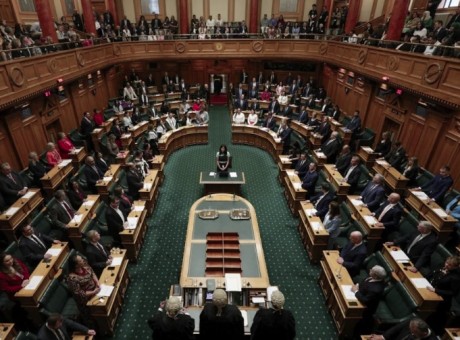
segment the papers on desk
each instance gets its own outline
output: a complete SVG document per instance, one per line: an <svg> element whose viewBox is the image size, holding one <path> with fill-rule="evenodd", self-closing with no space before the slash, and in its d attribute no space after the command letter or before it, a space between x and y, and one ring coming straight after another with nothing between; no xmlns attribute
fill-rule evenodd
<svg viewBox="0 0 460 340"><path fill-rule="evenodd" d="M367 224L372 225L373 225L378 222L376 218L374 216L366 215L365 217L364 215L364 220L365 220Z"/></svg>
<svg viewBox="0 0 460 340"><path fill-rule="evenodd" d="M364 204L362 200L360 199L351 199L351 203L355 206L362 206Z"/></svg>
<svg viewBox="0 0 460 340"><path fill-rule="evenodd" d="M209 175L210 176L212 177L216 175L216 173L214 172L210 172Z"/></svg>
<svg viewBox="0 0 460 340"><path fill-rule="evenodd" d="M230 172L229 175L231 178L237 178L237 173L235 172Z"/></svg>
<svg viewBox="0 0 460 340"><path fill-rule="evenodd" d="M316 154L319 158L327 158L325 154L323 152L319 151L317 151Z"/></svg>
<svg viewBox="0 0 460 340"><path fill-rule="evenodd" d="M62 249L58 248L49 248L46 252L46 254L49 254L54 257L55 256L59 256L59 253L60 255Z"/></svg>
<svg viewBox="0 0 460 340"><path fill-rule="evenodd" d="M21 197L28 199L29 199L33 197L35 193L36 192L31 191L29 191Z"/></svg>
<svg viewBox="0 0 460 340"><path fill-rule="evenodd" d="M150 191L152 189L152 185L154 185L150 182L151 183L144 183L143 188L145 190Z"/></svg>
<svg viewBox="0 0 460 340"><path fill-rule="evenodd" d="M278 286L270 286L268 287L267 288L267 301L271 302L271 297L273 293L274 292L279 290Z"/></svg>
<svg viewBox="0 0 460 340"><path fill-rule="evenodd" d="M443 218L448 217L448 215L443 209L439 208L434 208L433 211L439 216Z"/></svg>
<svg viewBox="0 0 460 340"><path fill-rule="evenodd" d="M375 151L371 148L366 146L361 148L368 153L372 153Z"/></svg>
<svg viewBox="0 0 460 340"><path fill-rule="evenodd" d="M282 142L281 141L281 138L275 138L275 142L278 143Z"/></svg>
<svg viewBox="0 0 460 340"><path fill-rule="evenodd" d="M137 225L138 221L139 218L135 217L128 217L128 224L127 229L135 229Z"/></svg>
<svg viewBox="0 0 460 340"><path fill-rule="evenodd" d="M108 177L104 176L103 179L104 182L108 182L112 181L113 177L111 176L106 176Z"/></svg>
<svg viewBox="0 0 460 340"><path fill-rule="evenodd" d="M376 164L377 163L382 166L389 166L387 167L391 166L387 161L383 160L376 160Z"/></svg>
<svg viewBox="0 0 460 340"><path fill-rule="evenodd" d="M315 221L310 223L313 230L315 231L319 231L323 227L321 223L319 222Z"/></svg>
<svg viewBox="0 0 460 340"><path fill-rule="evenodd" d="M427 279L422 277L423 278L412 278L410 279L413 284L416 288L427 288L427 286L430 286L431 288L431 285Z"/></svg>
<svg viewBox="0 0 460 340"><path fill-rule="evenodd" d="M95 128L97 129L93 129L93 133L97 133L101 132L102 129L100 128Z"/></svg>
<svg viewBox="0 0 460 340"><path fill-rule="evenodd" d="M114 257L112 260L111 264L109 265L114 266L118 266L122 264L122 259L124 258L120 257Z"/></svg>
<svg viewBox="0 0 460 340"><path fill-rule="evenodd" d="M106 284L101 284L100 286L101 290L100 291L97 295L99 297L109 297L114 289L114 286L104 285Z"/></svg>
<svg viewBox="0 0 460 340"><path fill-rule="evenodd" d="M408 256L406 255L404 251L400 250L391 250L390 252L392 256L395 260L397 262L409 262L410 260Z"/></svg>
<svg viewBox="0 0 460 340"><path fill-rule="evenodd" d="M412 191L413 194L418 198L422 200L425 200L430 198L422 191Z"/></svg>
<svg viewBox="0 0 460 340"><path fill-rule="evenodd" d="M244 327L247 327L248 325L248 318L247 311L245 310L240 310L241 313L244 320Z"/></svg>
<svg viewBox="0 0 460 340"><path fill-rule="evenodd" d="M317 210L313 208L314 209L305 209L305 212L307 216L312 217L310 216L315 216L317 212Z"/></svg>
<svg viewBox="0 0 460 340"><path fill-rule="evenodd" d="M72 162L71 161L70 159L69 159L65 159L67 160L63 160L58 164L58 168L61 169L65 167Z"/></svg>
<svg viewBox="0 0 460 340"><path fill-rule="evenodd" d="M143 205L134 205L134 211L138 212L142 212L145 208L145 206Z"/></svg>
<svg viewBox="0 0 460 340"><path fill-rule="evenodd" d="M74 223L78 224L81 223L83 216L82 214L78 214L74 215L74 216L70 222L70 223Z"/></svg>
<svg viewBox="0 0 460 340"><path fill-rule="evenodd" d="M226 291L229 292L233 291L237 292L241 292L242 288L241 281L241 275L239 274L225 274L225 283Z"/></svg>
<svg viewBox="0 0 460 340"><path fill-rule="evenodd" d="M302 189L302 183L298 182L293 182L293 186L295 190L299 190Z"/></svg>
<svg viewBox="0 0 460 340"><path fill-rule="evenodd" d="M14 215L19 209L18 207L11 207L5 211L5 215L10 216Z"/></svg>
<svg viewBox="0 0 460 340"><path fill-rule="evenodd" d="M95 201L93 200L87 200L89 201L85 201L83 204L83 206L87 209L89 209L94 205Z"/></svg>
<svg viewBox="0 0 460 340"><path fill-rule="evenodd" d="M287 169L285 170L288 176L292 176L295 175L295 170L293 169Z"/></svg>
<svg viewBox="0 0 460 340"><path fill-rule="evenodd" d="M353 294L352 290L351 292L352 285L341 285L341 288L345 296L346 300L349 300L356 301L357 299L354 292Z"/></svg>
<svg viewBox="0 0 460 340"><path fill-rule="evenodd" d="M122 135L121 138L130 138L131 136L131 134L130 133L126 133Z"/></svg>
<svg viewBox="0 0 460 340"><path fill-rule="evenodd" d="M265 298L263 297L258 296L254 296L253 298L252 296L252 302L256 304L261 304L265 303Z"/></svg>
<svg viewBox="0 0 460 340"><path fill-rule="evenodd" d="M22 289L27 290L33 290L37 289L37 288L42 280L44 276L32 276L31 278L30 276L29 283Z"/></svg>

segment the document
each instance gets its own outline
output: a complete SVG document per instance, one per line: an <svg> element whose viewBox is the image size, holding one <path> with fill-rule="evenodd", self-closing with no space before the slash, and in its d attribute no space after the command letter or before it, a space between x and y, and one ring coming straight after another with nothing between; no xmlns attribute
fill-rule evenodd
<svg viewBox="0 0 460 340"><path fill-rule="evenodd" d="M225 283L226 291L229 292L233 291L237 292L241 292L242 288L241 281L241 275L239 274L225 274Z"/></svg>
<svg viewBox="0 0 460 340"><path fill-rule="evenodd" d="M412 191L413 194L418 198L422 200L425 200L430 198L422 191Z"/></svg>
<svg viewBox="0 0 460 340"><path fill-rule="evenodd" d="M46 252L46 254L49 254L54 257L59 255L61 253L62 249L58 248L49 248Z"/></svg>
<svg viewBox="0 0 460 340"><path fill-rule="evenodd" d="M247 311L245 310L240 310L241 313L244 320L244 327L247 327L248 325L248 318Z"/></svg>
<svg viewBox="0 0 460 340"><path fill-rule="evenodd" d="M293 182L293 186L295 190L301 190L302 188L302 183L298 182Z"/></svg>
<svg viewBox="0 0 460 340"><path fill-rule="evenodd" d="M112 181L113 177L111 176L104 176L103 179L104 182L108 182Z"/></svg>
<svg viewBox="0 0 460 340"><path fill-rule="evenodd" d="M94 205L95 201L93 200L89 200L85 202L84 201L83 206L87 209L89 209Z"/></svg>
<svg viewBox="0 0 460 340"><path fill-rule="evenodd" d="M390 252L392 256L395 260L395 261L400 262L409 262L410 260L408 256L406 255L404 251L400 250L396 250L396 251L393 250Z"/></svg>
<svg viewBox="0 0 460 340"><path fill-rule="evenodd" d="M144 183L143 189L149 191L152 189L152 183Z"/></svg>
<svg viewBox="0 0 460 340"><path fill-rule="evenodd" d="M358 199L351 199L352 204L355 206L362 206L364 204L362 200Z"/></svg>
<svg viewBox="0 0 460 340"><path fill-rule="evenodd" d="M368 153L373 153L374 151L372 148L368 147L362 147L362 149Z"/></svg>
<svg viewBox="0 0 460 340"><path fill-rule="evenodd" d="M448 215L443 209L439 208L436 208L432 210L439 216L443 218L447 217Z"/></svg>
<svg viewBox="0 0 460 340"><path fill-rule="evenodd" d="M112 260L112 261L110 265L113 266L118 266L122 264L122 257L114 257Z"/></svg>
<svg viewBox="0 0 460 340"><path fill-rule="evenodd" d="M28 199L29 199L33 197L35 193L36 192L31 191L29 191L21 197Z"/></svg>
<svg viewBox="0 0 460 340"><path fill-rule="evenodd" d="M390 165L387 161L383 160L376 160L376 164L377 163L382 166L390 166Z"/></svg>
<svg viewBox="0 0 460 340"><path fill-rule="evenodd" d="M253 298L252 296L252 301L253 303L258 304L265 303L265 299L264 297L254 296Z"/></svg>
<svg viewBox="0 0 460 340"><path fill-rule="evenodd" d="M425 288L429 286L431 287L431 285L427 279L422 277L423 278L412 278L410 279L412 283L413 283L416 288Z"/></svg>
<svg viewBox="0 0 460 340"><path fill-rule="evenodd" d="M19 209L18 207L10 207L5 213L5 215L10 216L14 215Z"/></svg>
<svg viewBox="0 0 460 340"><path fill-rule="evenodd" d="M134 205L134 211L138 212L142 212L145 208L145 206L141 205L143 206L138 205Z"/></svg>
<svg viewBox="0 0 460 340"><path fill-rule="evenodd" d="M209 175L210 176L212 177L215 176L215 172L210 172Z"/></svg>
<svg viewBox="0 0 460 340"><path fill-rule="evenodd" d="M314 231L320 231L318 230L323 229L323 227L321 223L319 222L314 221L316 222L311 222L311 226Z"/></svg>
<svg viewBox="0 0 460 340"><path fill-rule="evenodd" d="M325 154L323 152L319 151L316 152L316 153L319 158L327 158Z"/></svg>
<svg viewBox="0 0 460 340"><path fill-rule="evenodd" d="M32 276L31 278L30 276L29 283L22 289L27 290L33 290L37 289L37 288L44 277L45 276Z"/></svg>
<svg viewBox="0 0 460 340"><path fill-rule="evenodd" d="M138 218L136 217L128 217L128 225L127 229L135 229L137 225L138 221Z"/></svg>
<svg viewBox="0 0 460 340"><path fill-rule="evenodd" d="M70 159L65 159L67 160L62 160L58 165L58 166L60 169L66 167L69 163L70 165L71 161Z"/></svg>
<svg viewBox="0 0 460 340"><path fill-rule="evenodd" d="M317 210L315 209L305 209L305 212L308 217L315 216L317 212Z"/></svg>
<svg viewBox="0 0 460 340"><path fill-rule="evenodd" d="M356 301L357 299L354 292L353 294L352 290L351 292L352 285L341 285L341 288L345 296L346 300L349 300Z"/></svg>
<svg viewBox="0 0 460 340"><path fill-rule="evenodd" d="M101 284L100 286L101 290L100 291L97 295L99 297L109 297L114 289L114 286L104 285L106 284Z"/></svg>
<svg viewBox="0 0 460 340"><path fill-rule="evenodd" d="M378 222L376 218L373 216L366 215L365 217L364 215L364 218L367 224L372 225L373 225Z"/></svg>
<svg viewBox="0 0 460 340"><path fill-rule="evenodd" d="M237 173L235 172L230 172L229 174L231 178L237 178Z"/></svg>
<svg viewBox="0 0 460 340"><path fill-rule="evenodd" d="M71 224L74 223L78 224L81 223L83 216L82 214L76 214L70 222Z"/></svg>

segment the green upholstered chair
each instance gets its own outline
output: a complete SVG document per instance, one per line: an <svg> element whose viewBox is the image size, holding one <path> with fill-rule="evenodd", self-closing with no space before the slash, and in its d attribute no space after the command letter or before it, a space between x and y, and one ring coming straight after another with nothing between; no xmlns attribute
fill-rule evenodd
<svg viewBox="0 0 460 340"><path fill-rule="evenodd" d="M372 146L374 142L375 138L375 133L372 129L368 128L365 128L362 132L357 135L356 146L356 150L359 150L360 146Z"/></svg>
<svg viewBox="0 0 460 340"><path fill-rule="evenodd" d="M369 276L369 273L370 269L376 265L378 265L384 268L387 273L387 277L386 281L389 281L391 276L392 269L384 258L381 252L377 251L378 252L373 253L366 258L364 262L364 264L365 268L360 270L360 272L358 276L354 277L354 281L358 283L362 282L363 280Z"/></svg>
<svg viewBox="0 0 460 340"><path fill-rule="evenodd" d="M41 210L34 218L30 223L36 231L40 232L40 233L48 235L54 239L63 240L65 239L65 235L64 231L59 228L55 227L48 216ZM53 198L49 204L55 204L56 200ZM48 207L52 205L47 205Z"/></svg>
<svg viewBox="0 0 460 340"><path fill-rule="evenodd" d="M421 187L428 182L435 176L424 168L421 168L419 173L420 173L418 177L416 178L416 182L418 187Z"/></svg>
<svg viewBox="0 0 460 340"><path fill-rule="evenodd" d="M431 256L429 265L426 266L421 268L420 271L425 277L434 271L443 267L446 259L447 258L453 255L444 245L440 244L438 244L435 250Z"/></svg>
<svg viewBox="0 0 460 340"><path fill-rule="evenodd" d="M64 283L56 279L53 279L39 301L40 311L45 320L51 313L59 313L64 317L70 319L76 320L79 315L79 311L76 303L71 293L68 289Z"/></svg>
<svg viewBox="0 0 460 340"><path fill-rule="evenodd" d="M35 340L39 338L34 334L30 332L20 331L15 338L15 340Z"/></svg>

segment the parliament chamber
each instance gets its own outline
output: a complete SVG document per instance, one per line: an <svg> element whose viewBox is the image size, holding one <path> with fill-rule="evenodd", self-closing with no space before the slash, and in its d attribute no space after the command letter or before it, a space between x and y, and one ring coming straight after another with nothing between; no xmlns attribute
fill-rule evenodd
<svg viewBox="0 0 460 340"><path fill-rule="evenodd" d="M152 338L147 321L168 297L179 297L185 313L192 315L196 339L200 339L201 312L215 289L227 289L229 303L238 305L244 318L244 334L249 339L256 312L273 307L270 297L277 288L286 296L286 309L295 315L296 339L391 339L394 328L417 321L424 335L456 340L460 333L460 61L456 44L443 54L414 53L414 48L401 49L407 12L424 12L432 2L422 0L156 0L160 19L175 16L180 21L160 29L167 33L110 36L100 32L101 23L86 19L80 45L60 39L51 16L76 23L73 10L85 17L111 12L114 28L128 19L135 23L142 14L153 26L158 18L147 10L147 1L33 1L37 12L29 10L27 1L6 0L0 14L2 40L8 40L8 28L16 23L31 26L37 20L43 35L59 40L54 50L0 60L0 339L35 339L47 319L57 313L85 325L85 331L73 333L73 339ZM194 30L192 14L210 19L220 13L230 24L204 34ZM313 4L331 15L323 17L327 32L308 31L297 36L294 30L303 23L320 27L312 15ZM457 23L455 1L441 0L434 19ZM272 37L263 16L271 14L293 25ZM384 27L388 38L366 40L366 22ZM230 155L228 172L215 168L223 144ZM349 12L341 27L333 13ZM231 26L231 33L218 29Z"/></svg>

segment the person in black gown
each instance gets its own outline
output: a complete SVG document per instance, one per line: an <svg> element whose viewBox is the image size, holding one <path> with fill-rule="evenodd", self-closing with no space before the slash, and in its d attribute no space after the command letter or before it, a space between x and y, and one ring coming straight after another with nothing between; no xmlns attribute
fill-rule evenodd
<svg viewBox="0 0 460 340"><path fill-rule="evenodd" d="M216 157L217 173L222 174L228 174L228 170L230 166L230 154L227 149L227 146L224 144L222 144L219 149L219 150L216 155Z"/></svg>

